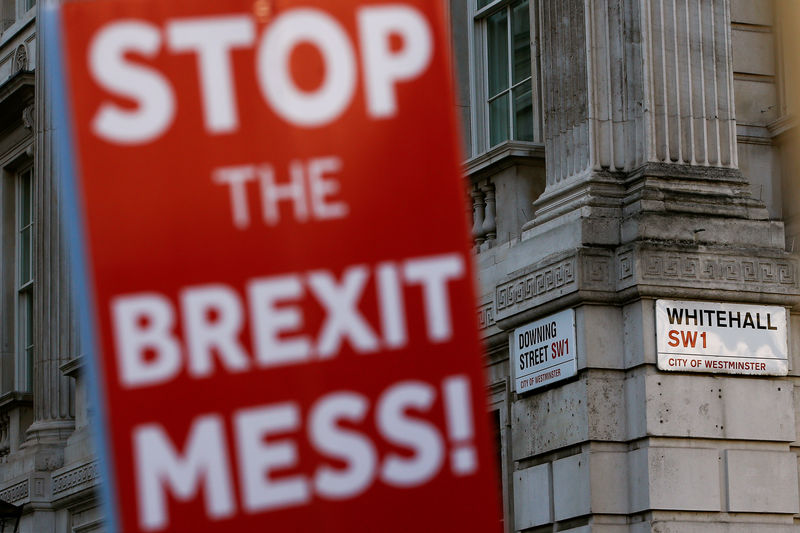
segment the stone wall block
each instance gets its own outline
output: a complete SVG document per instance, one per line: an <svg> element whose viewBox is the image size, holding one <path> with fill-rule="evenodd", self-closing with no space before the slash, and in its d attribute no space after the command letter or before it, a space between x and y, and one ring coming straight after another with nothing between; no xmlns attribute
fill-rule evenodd
<svg viewBox="0 0 800 533"><path fill-rule="evenodd" d="M650 510L717 511L721 510L721 499L719 454L717 450L693 448L659 448L642 448L632 451L629 455L631 512Z"/></svg>
<svg viewBox="0 0 800 533"><path fill-rule="evenodd" d="M517 461L570 445L581 443L589 439L587 419L587 383L585 378L537 393L520 397L512 403L512 424L515 429L512 433L512 459Z"/></svg>
<svg viewBox="0 0 800 533"><path fill-rule="evenodd" d="M697 521L685 520L676 520L671 517L655 518L652 522L648 521L642 522L632 525L626 533L796 533L796 526L788 524L775 524L746 522L738 523L733 522L709 521L708 516L697 516Z"/></svg>
<svg viewBox="0 0 800 533"><path fill-rule="evenodd" d="M552 503L552 482L551 463L544 464L514 472L514 522L516 531L548 523L553 522Z"/></svg>
<svg viewBox="0 0 800 533"><path fill-rule="evenodd" d="M789 375L796 376L800 376L800 314L790 313L789 316L788 330L789 340Z"/></svg>
<svg viewBox="0 0 800 533"><path fill-rule="evenodd" d="M647 434L652 436L689 437L765 440L792 442L795 438L795 425L791 384L785 381L742 377L721 377L703 376L675 373L654 373L646 377Z"/></svg>
<svg viewBox="0 0 800 533"><path fill-rule="evenodd" d="M553 487L554 517L556 521L567 519L591 513L591 502L589 454L582 453L565 458L553 462Z"/></svg>
<svg viewBox="0 0 800 533"><path fill-rule="evenodd" d="M725 434L725 417L722 384L721 380L711 377L683 374L658 373L654 372L645 377L646 397L646 434L653 436L722 438ZM629 435L633 438L646 435Z"/></svg>
<svg viewBox="0 0 800 533"><path fill-rule="evenodd" d="M578 368L596 368L619 369L624 368L624 355L623 339L620 333L623 329L622 314L619 307L585 305L577 308L576 316Z"/></svg>
<svg viewBox="0 0 800 533"><path fill-rule="evenodd" d="M643 367L627 374L624 383L624 391L626 406L626 426L628 439L640 437L647 434L647 405L646 371Z"/></svg>
<svg viewBox="0 0 800 533"><path fill-rule="evenodd" d="M623 452L593 452L589 454L590 464L591 509L593 513L604 514L625 514L629 512L629 489L628 454Z"/></svg>
<svg viewBox="0 0 800 533"><path fill-rule="evenodd" d="M791 452L754 451L750 450L727 450L726 455L728 503L728 512L785 513L795 514L799 512L797 456Z"/></svg>
<svg viewBox="0 0 800 533"><path fill-rule="evenodd" d="M795 439L796 431L792 383L785 380L745 378L719 378L725 382L723 388L724 402L725 436L732 439L772 440L790 442Z"/></svg>
<svg viewBox="0 0 800 533"><path fill-rule="evenodd" d="M622 313L623 317L623 340L624 368L630 368L645 363L655 364L657 360L655 338L655 327L654 304L652 300L640 300L623 307ZM620 262L620 277L625 276L625 266L630 259L623 256Z"/></svg>
<svg viewBox="0 0 800 533"><path fill-rule="evenodd" d="M625 395L625 381L623 372L589 370L587 381L587 389L588 439L595 441L625 441L627 434L627 423Z"/></svg>

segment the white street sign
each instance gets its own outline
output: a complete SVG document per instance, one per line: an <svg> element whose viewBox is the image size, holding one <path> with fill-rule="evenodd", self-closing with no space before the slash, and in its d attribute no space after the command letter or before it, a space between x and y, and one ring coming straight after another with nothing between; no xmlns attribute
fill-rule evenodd
<svg viewBox="0 0 800 533"><path fill-rule="evenodd" d="M516 329L511 336L510 343L511 365L514 369L516 393L524 393L577 375L577 366L575 328L575 310L567 309Z"/></svg>
<svg viewBox="0 0 800 533"><path fill-rule="evenodd" d="M787 315L784 307L691 301L657 300L656 305L656 316L658 368L662 370L758 375L786 375L788 371L788 352Z"/></svg>

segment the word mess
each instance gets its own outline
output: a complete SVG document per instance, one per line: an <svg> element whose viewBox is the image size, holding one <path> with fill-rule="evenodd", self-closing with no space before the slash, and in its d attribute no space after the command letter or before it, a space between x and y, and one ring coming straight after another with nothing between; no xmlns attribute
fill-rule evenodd
<svg viewBox="0 0 800 533"><path fill-rule="evenodd" d="M375 400L374 423L381 441L409 453L399 453L391 449L380 458L375 442L352 425L365 424L370 408L369 399L355 391L334 391L317 400L309 409L304 428L299 405L290 401L244 409L233 413L232 420L241 505L245 513L260 513L309 504L313 498L338 502L357 497L378 480L387 486L408 489L424 484L439 474L445 462L445 441L436 425L420 416L434 408L437 398L437 387L423 381L413 380L394 383ZM134 428L133 437L137 468L137 489L139 496L139 521L144 531L164 530L169 523L168 494L178 501L192 500L202 485L207 517L212 520L221 520L237 513L224 419L219 414L205 414L194 419L181 454L160 424L148 424ZM440 388L448 436L451 442L450 469L455 476L468 476L479 468L474 446L473 409L469 378L463 374L444 378ZM288 436L305 434L321 460L310 475L286 472L301 463L296 442ZM345 467L328 464L332 459ZM349 423L350 427L340 426L341 421Z"/></svg>
<svg viewBox="0 0 800 533"><path fill-rule="evenodd" d="M431 28L424 14L409 4L360 7L356 12L362 76L358 75L355 48L348 33L338 20L323 10L309 7L290 9L278 13L257 36L257 19L251 14L171 19L162 28L145 20L126 19L111 23L99 30L89 45L89 67L95 82L114 96L134 101L137 107L121 106L111 99L102 103L91 122L94 134L107 142L126 145L150 143L163 135L175 120L177 104L176 92L164 72L130 60L128 55L135 54L148 58L155 58L165 49L172 54L192 54L196 55L204 125L207 133L215 135L235 133L239 127L239 106L233 66L234 52L255 48L255 73L262 96L273 112L289 124L305 128L319 128L337 120L353 101L359 78L365 83L367 114L374 119L391 118L398 112L396 84L419 77L429 65L433 53ZM312 90L301 88L292 76L291 59L295 49L304 43L318 50L324 64L325 75L320 85ZM394 49L392 37L399 37L404 46Z"/></svg>

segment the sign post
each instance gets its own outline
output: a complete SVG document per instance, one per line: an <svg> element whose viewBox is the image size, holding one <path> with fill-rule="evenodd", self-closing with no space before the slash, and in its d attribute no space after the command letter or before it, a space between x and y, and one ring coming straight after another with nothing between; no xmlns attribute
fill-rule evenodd
<svg viewBox="0 0 800 533"><path fill-rule="evenodd" d="M98 433L112 531L379 531L498 531L495 474L487 420L457 143L442 2L358 0L327 1L89 0L44 10L46 27L60 36L50 55L60 55L62 138L66 151L65 193L93 373L94 402L100 409Z"/></svg>

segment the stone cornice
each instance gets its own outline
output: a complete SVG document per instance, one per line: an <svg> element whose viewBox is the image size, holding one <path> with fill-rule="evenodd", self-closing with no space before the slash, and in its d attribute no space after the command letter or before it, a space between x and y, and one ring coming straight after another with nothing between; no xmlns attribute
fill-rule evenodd
<svg viewBox="0 0 800 533"><path fill-rule="evenodd" d="M721 248L644 242L619 247L615 250L600 248L582 248L573 252L551 257L510 274L496 284L493 307L485 300L479 309L479 316L494 316L494 326L506 331L562 307L587 303L608 303L620 305L641 298L676 297L688 299L767 303L792 307L800 304L800 265L796 258L786 253L764 250L756 252ZM488 320L480 325L485 328Z"/></svg>
<svg viewBox="0 0 800 533"><path fill-rule="evenodd" d="M79 376L82 371L86 363L84 356L78 356L68 361L60 366L59 368L64 375L75 378Z"/></svg>
<svg viewBox="0 0 800 533"><path fill-rule="evenodd" d="M766 126L773 138L777 138L780 137L786 133L794 130L797 125L797 120L795 116L791 114L785 114Z"/></svg>
<svg viewBox="0 0 800 533"><path fill-rule="evenodd" d="M473 181L483 179L515 164L534 165L544 165L545 149L543 144L512 141L507 141L480 155L469 160L464 163L464 173Z"/></svg>

